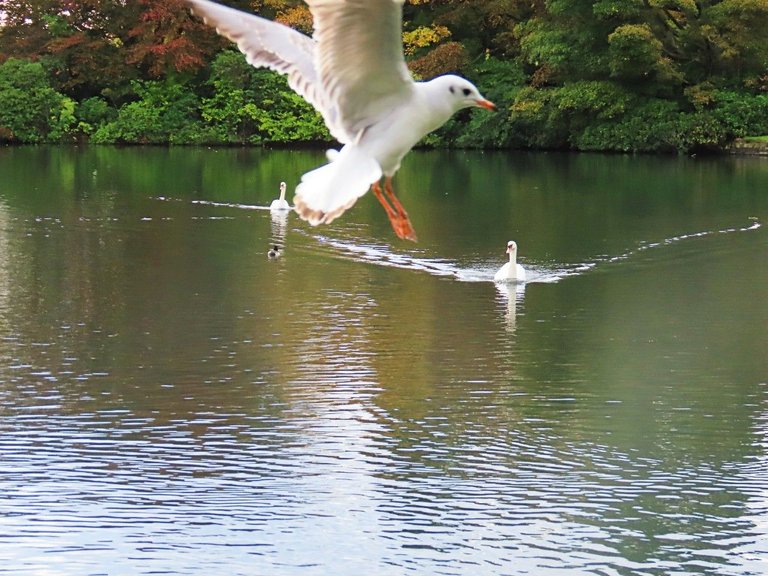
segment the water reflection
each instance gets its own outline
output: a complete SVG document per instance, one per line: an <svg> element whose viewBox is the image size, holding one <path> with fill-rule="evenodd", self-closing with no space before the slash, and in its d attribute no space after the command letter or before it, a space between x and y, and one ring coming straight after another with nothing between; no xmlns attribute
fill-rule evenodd
<svg viewBox="0 0 768 576"><path fill-rule="evenodd" d="M271 244L280 247L285 247L286 243L286 237L288 226L289 211L273 211L270 213L271 223Z"/></svg>
<svg viewBox="0 0 768 576"><path fill-rule="evenodd" d="M9 291L10 277L9 279L10 269L10 248L8 238L10 234L11 220L2 197L0 197L0 330L8 330L5 318L5 313L8 307Z"/></svg>
<svg viewBox="0 0 768 576"><path fill-rule="evenodd" d="M768 572L766 510L767 313L765 252L766 172L760 165L682 163L665 159L416 153L400 173L422 245L399 244L375 203L362 200L333 226L311 229L293 215L276 223L267 212L274 181L317 162L314 153L97 149L80 152L44 149L0 150L0 480L0 572L85 574L119 564L125 573L226 574L479 574L756 575ZM499 238L526 237L527 285L495 286ZM287 257L270 263L264 249L281 238ZM488 193L490 181L510 184L497 198Z"/></svg>
<svg viewBox="0 0 768 576"><path fill-rule="evenodd" d="M515 331L517 320L517 308L522 306L525 293L526 283L516 283L512 284L504 283L496 283L495 285L502 301L506 307L505 319L507 327L511 332Z"/></svg>

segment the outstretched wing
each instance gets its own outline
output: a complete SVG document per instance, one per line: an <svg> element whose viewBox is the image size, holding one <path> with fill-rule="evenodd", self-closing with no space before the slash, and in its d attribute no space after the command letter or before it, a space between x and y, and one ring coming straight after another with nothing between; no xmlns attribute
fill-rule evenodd
<svg viewBox="0 0 768 576"><path fill-rule="evenodd" d="M395 108L408 101L414 89L412 78L405 63L402 45L402 7L404 0L306 0L314 19L314 39L317 43L316 66L324 95L331 107L328 112L333 121L346 132L348 141L354 141L367 126L382 120Z"/></svg>
<svg viewBox="0 0 768 576"><path fill-rule="evenodd" d="M334 119L335 109L330 105L319 79L319 75L315 63L316 42L311 38L287 26L247 13L206 0L186 0L194 12L208 24L215 27L218 33L236 43L239 49L246 57L247 62L256 67L266 67L287 76L289 86L320 112L333 136L343 142L347 141L346 134Z"/></svg>

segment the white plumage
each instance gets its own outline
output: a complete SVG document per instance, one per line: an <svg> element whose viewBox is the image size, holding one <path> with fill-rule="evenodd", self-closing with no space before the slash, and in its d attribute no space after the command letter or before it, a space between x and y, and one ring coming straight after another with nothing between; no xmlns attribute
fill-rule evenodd
<svg viewBox="0 0 768 576"><path fill-rule="evenodd" d="M508 241L506 253L509 255L509 261L498 270L494 277L494 282L501 283L525 282L526 276L525 269L516 261L517 257L517 245L515 241Z"/></svg>
<svg viewBox="0 0 768 576"><path fill-rule="evenodd" d="M273 200L270 206L270 212L281 212L290 210L290 206L285 198L287 187L286 182L281 182L279 187L280 191L279 198Z"/></svg>
<svg viewBox="0 0 768 576"><path fill-rule="evenodd" d="M330 222L339 216L372 186L399 237L415 240L416 236L407 214L392 190L391 180L405 155L421 138L443 124L458 110L473 106L494 109L494 105L483 97L474 85L459 76L445 75L426 82L414 82L405 63L401 40L402 0L306 0L314 19L314 36L310 38L286 26L205 0L187 0L195 12L220 33L237 44L251 65L273 69L287 76L289 85L319 111L331 133L344 146L338 154L329 155L329 163L305 174L297 188L294 201L297 213L313 225ZM382 177L386 179L383 193L379 184Z"/></svg>

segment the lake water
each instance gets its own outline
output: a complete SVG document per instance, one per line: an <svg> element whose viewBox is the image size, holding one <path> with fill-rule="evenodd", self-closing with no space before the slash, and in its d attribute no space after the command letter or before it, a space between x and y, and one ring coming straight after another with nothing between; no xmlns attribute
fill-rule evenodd
<svg viewBox="0 0 768 576"><path fill-rule="evenodd" d="M751 158L687 158L468 152L415 152L407 158L395 184L421 239L417 245L396 239L382 209L370 194L333 225L312 229L293 214L274 222L266 209L284 179L292 191L301 173L322 162L321 151L69 148L0 148L0 574L81 576L90 574L255 575L755 575L768 574L768 160ZM531 280L522 288L502 289L491 281L512 238ZM270 261L266 252L273 243L284 246L283 257Z"/></svg>

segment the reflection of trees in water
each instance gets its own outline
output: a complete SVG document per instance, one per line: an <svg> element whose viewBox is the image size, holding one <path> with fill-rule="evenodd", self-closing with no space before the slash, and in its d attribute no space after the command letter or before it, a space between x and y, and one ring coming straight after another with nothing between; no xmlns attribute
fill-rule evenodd
<svg viewBox="0 0 768 576"><path fill-rule="evenodd" d="M10 329L10 324L7 314L10 296L11 255L9 244L10 227L12 226L11 219L9 213L2 197L0 197L0 336L7 335Z"/></svg>

